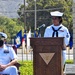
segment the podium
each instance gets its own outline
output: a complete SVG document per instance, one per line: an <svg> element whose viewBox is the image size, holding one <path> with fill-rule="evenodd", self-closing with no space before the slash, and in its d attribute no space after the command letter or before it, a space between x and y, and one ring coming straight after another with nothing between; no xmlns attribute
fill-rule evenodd
<svg viewBox="0 0 75 75"><path fill-rule="evenodd" d="M62 72L62 54L63 44L64 42L62 37L57 38L59 37L56 38L54 37L52 38L30 38L30 45L32 46L33 50L33 75L63 75Z"/></svg>

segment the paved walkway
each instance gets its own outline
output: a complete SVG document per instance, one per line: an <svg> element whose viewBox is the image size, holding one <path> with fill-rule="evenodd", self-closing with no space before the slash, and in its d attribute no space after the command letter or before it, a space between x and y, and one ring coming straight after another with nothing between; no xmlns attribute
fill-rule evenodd
<svg viewBox="0 0 75 75"><path fill-rule="evenodd" d="M32 51L27 53L23 52L22 49L18 49L17 52L18 60L23 60L21 61L26 60L33 60L33 52Z"/></svg>
<svg viewBox="0 0 75 75"><path fill-rule="evenodd" d="M66 54L66 58L69 59L73 59L73 47L72 49L68 49L67 47Z"/></svg>

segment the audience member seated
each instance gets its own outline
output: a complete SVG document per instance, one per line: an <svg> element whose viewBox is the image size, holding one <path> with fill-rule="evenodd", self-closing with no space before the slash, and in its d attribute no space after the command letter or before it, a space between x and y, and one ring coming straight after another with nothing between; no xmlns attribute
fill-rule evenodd
<svg viewBox="0 0 75 75"><path fill-rule="evenodd" d="M15 52L11 46L7 46L5 43L5 38L6 40L7 36L5 33L1 32L0 33L0 73L1 75L5 74L14 75L18 75L18 71L16 66L14 64L18 63L17 62L17 56ZM11 60L12 60L12 61L11 62Z"/></svg>

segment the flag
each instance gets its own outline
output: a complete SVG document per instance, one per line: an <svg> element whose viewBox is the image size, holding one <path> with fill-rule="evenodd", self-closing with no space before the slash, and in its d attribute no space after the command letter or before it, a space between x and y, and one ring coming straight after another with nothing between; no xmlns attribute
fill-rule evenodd
<svg viewBox="0 0 75 75"><path fill-rule="evenodd" d="M23 53L27 52L26 51L26 46L25 48L27 39L26 31L25 29L24 33L24 36L22 38L22 43Z"/></svg>
<svg viewBox="0 0 75 75"><path fill-rule="evenodd" d="M25 45L26 45L24 37L22 39L22 47L23 53L26 52L26 48Z"/></svg>
<svg viewBox="0 0 75 75"><path fill-rule="evenodd" d="M40 28L39 30L35 30L34 33L34 37L41 37Z"/></svg>
<svg viewBox="0 0 75 75"><path fill-rule="evenodd" d="M26 29L24 32L24 37L23 37L25 41L26 44L27 40Z"/></svg>
<svg viewBox="0 0 75 75"><path fill-rule="evenodd" d="M34 37L38 37L38 31L36 29L34 32Z"/></svg>
<svg viewBox="0 0 75 75"><path fill-rule="evenodd" d="M38 31L38 37L41 37L40 28Z"/></svg>
<svg viewBox="0 0 75 75"><path fill-rule="evenodd" d="M72 49L73 45L73 36L71 35L69 43L70 49Z"/></svg>
<svg viewBox="0 0 75 75"><path fill-rule="evenodd" d="M30 42L31 32L31 28L27 34L27 50L30 50Z"/></svg>
<svg viewBox="0 0 75 75"><path fill-rule="evenodd" d="M22 42L22 30L20 30L16 35L14 39L14 45L17 47L15 48L19 48L21 46Z"/></svg>

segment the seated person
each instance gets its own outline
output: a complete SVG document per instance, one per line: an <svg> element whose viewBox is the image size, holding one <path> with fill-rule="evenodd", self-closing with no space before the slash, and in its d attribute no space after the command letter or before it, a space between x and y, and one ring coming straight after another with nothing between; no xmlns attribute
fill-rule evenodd
<svg viewBox="0 0 75 75"><path fill-rule="evenodd" d="M8 46L5 44L5 40L7 37L7 35L5 33L1 32L0 33L0 73L1 75L4 74L14 75L18 75L18 71L16 66L13 65L17 63L17 56L12 47ZM11 60L12 60L12 61L11 62Z"/></svg>

